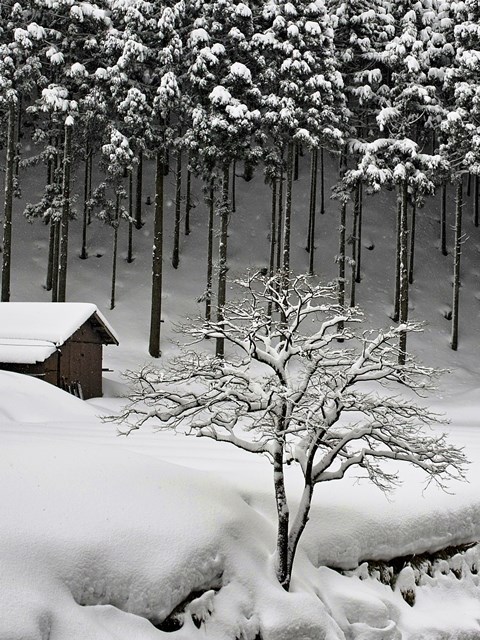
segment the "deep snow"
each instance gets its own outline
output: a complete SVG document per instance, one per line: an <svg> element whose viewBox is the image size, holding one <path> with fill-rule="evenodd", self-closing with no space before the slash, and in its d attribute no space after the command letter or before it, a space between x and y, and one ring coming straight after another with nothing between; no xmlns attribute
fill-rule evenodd
<svg viewBox="0 0 480 640"><path fill-rule="evenodd" d="M72 224L68 299L96 304L118 334L121 346L105 349L105 366L115 370L105 382L105 397L84 403L40 381L0 373L1 495L0 556L0 640L151 639L165 635L147 620L160 621L193 590L198 595L187 607L183 628L169 635L179 638L252 639L260 630L262 639L307 640L348 638L373 639L480 638L480 594L477 576L466 569L460 581L451 573L423 577L412 609L395 590L366 575L365 564L350 578L324 566L353 568L366 559L389 559L480 539L480 502L477 489L480 472L480 440L477 430L479 338L478 325L478 239L472 226L465 248L459 352L453 353L448 346L449 321L443 316L451 300L451 257L443 258L435 246L438 224L435 202L419 213L415 283L412 289L412 317L428 321L424 335L412 338L410 347L428 364L451 368L430 403L449 414L451 439L464 446L471 461L468 483L455 485L447 495L431 487L423 494L420 475L403 468L404 484L389 501L374 488L351 480L319 487L297 564L292 594L285 594L274 581L271 562L275 535L271 472L267 461L217 443L154 431L153 426L127 437L118 437L115 425L98 421L97 414L108 414L121 406L125 389L120 372L148 361L149 277L152 231L151 207L145 206L145 227L135 233L135 262L129 265L120 259L116 309L108 311L111 231L95 221L90 228L89 260L79 260L79 223ZM392 193L371 198L366 208L363 256L364 278L358 289L358 299L371 326L387 325L393 287L393 253L394 203ZM163 339L163 358L175 352L173 325L184 316L203 312L198 300L204 288L205 208L200 201L193 213L191 236L182 238L181 268L173 271L168 260L170 224L167 220ZM268 191L259 175L248 186L238 179L237 212L232 216L230 236L231 274L265 265L268 245ZM49 301L49 295L43 288L48 228L37 222L32 226L19 219L21 209L39 187L39 178L29 173L14 230L12 296L15 301ZM335 276L337 206L329 201L326 215L317 222L317 270L327 279ZM308 166L305 158L295 192L298 201L293 239L293 269L304 272L307 262L304 245ZM294 468L289 469L289 493L294 500L301 484ZM147 169L145 195L151 193L151 174ZM332 162L326 175L332 183L334 167ZM125 223L119 237L126 243Z"/></svg>

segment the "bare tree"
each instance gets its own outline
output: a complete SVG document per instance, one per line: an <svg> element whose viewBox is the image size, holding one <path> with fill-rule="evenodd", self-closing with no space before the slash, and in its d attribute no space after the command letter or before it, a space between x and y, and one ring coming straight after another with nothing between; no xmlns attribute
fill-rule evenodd
<svg viewBox="0 0 480 640"><path fill-rule="evenodd" d="M439 416L399 395L399 388L390 393L384 390L390 386L408 388L418 392L427 388L435 371L414 362L408 355L402 365L398 363L398 341L401 331L418 331L419 326L406 324L380 331L352 331L362 318L357 310L344 309L335 304L336 292L334 287L315 284L307 275L287 279L283 271L272 278L255 275L235 283L247 292L244 300L225 304L222 322L205 322L182 328L194 343L206 338L223 337L233 354L227 358L218 358L190 347L161 370L150 366L126 374L133 384L129 403L120 417L122 433L129 434L153 417L160 422L160 429L171 429L232 444L246 451L267 456L273 465L277 518L276 572L280 584L288 591L297 546L309 517L315 484L342 478L353 469L383 490L391 489L399 480L397 471L386 461L402 461L424 470L427 479L443 487L450 478L462 479L466 460L462 452L447 442L444 434L422 432L425 426L441 421ZM298 507L292 515L285 489L284 473L285 463L298 462L304 478L304 490ZM268 308L279 308L273 319L268 312ZM383 391L379 394L373 387L379 383Z"/></svg>

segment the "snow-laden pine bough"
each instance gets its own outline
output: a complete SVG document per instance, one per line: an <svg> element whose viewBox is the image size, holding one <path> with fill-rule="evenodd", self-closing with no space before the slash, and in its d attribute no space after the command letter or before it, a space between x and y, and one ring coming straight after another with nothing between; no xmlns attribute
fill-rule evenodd
<svg viewBox="0 0 480 640"><path fill-rule="evenodd" d="M399 482L398 472L387 461L407 462L424 471L428 483L434 481L444 489L450 479L464 479L466 459L462 451L447 442L445 435L424 428L445 420L400 393L403 387L419 395L430 388L437 372L418 363L409 355L403 364L398 363L398 339L401 332L421 330L420 326L410 323L376 331L354 331L362 317L358 310L341 308L335 303L336 287L317 284L309 276L286 277L282 273L270 278L256 274L234 282L246 295L241 301L226 303L223 321L199 321L181 327L191 341L179 355L160 368L149 366L125 374L132 384L128 403L119 418L122 433L129 434L152 418L159 420L159 427L232 444L246 451L267 456L272 463L278 522L276 556L276 574L281 585L288 591L297 546L308 520L314 488L317 483L343 478L352 468L386 492ZM292 462L297 462L304 478L303 494L296 512L291 512L285 489L284 466ZM224 360L199 349L203 339L222 336L230 347Z"/></svg>

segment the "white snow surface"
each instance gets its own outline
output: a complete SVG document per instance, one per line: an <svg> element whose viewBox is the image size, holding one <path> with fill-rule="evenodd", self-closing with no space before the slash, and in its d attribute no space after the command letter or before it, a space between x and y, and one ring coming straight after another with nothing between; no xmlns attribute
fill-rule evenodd
<svg viewBox="0 0 480 640"><path fill-rule="evenodd" d="M0 640L154 640L158 638L222 640L323 640L477 640L480 636L480 589L477 575L467 572L462 579L440 573L447 561L417 586L414 608L405 603L400 592L369 576L362 561L415 554L480 540L480 456L478 364L480 357L478 271L479 241L468 219L464 249L459 350L454 353L448 347L449 324L442 311L451 299L451 256L431 259L439 221L435 201L419 215L415 281L411 291L411 317L428 321L424 335L412 336L408 346L428 364L451 368L430 403L451 418L450 439L464 448L471 461L467 482L452 485L448 494L431 487L423 491L422 477L405 466L402 470L403 485L388 499L376 489L352 478L319 486L296 564L291 593L285 593L276 582L271 564L276 540L271 466L267 461L220 443L155 431L154 424L128 437L118 437L115 424L97 418L120 409L126 389L120 372L150 361L147 353L152 215L145 205L145 226L135 234L135 262L118 264L117 307L109 311L109 263L110 229L95 221L89 229L89 259L80 261L73 247L79 247L80 222L72 222L68 299L93 302L119 332L120 348L105 351L105 365L114 370L104 382L105 397L84 403L39 380L5 372L0 377ZM384 193L366 200L364 226L363 280L356 293L368 326L388 325L393 286L395 205L393 194ZM192 214L192 236L182 239L181 264L175 271L166 259L162 333L162 359L175 352L173 325L185 316L203 312L197 300L204 284L205 221L207 213L197 184L197 205ZM231 274L263 267L268 253L269 193L260 174L245 186L237 179L237 214L232 215L229 243ZM49 227L24 223L18 214L12 262L12 299L46 302L50 297L43 287ZM329 201L318 226L316 269L328 280L335 276L337 203ZM306 271L304 251L308 193L308 162L304 159L295 192L297 211L292 232L292 266L297 272ZM190 595L181 629L167 634L154 626ZM288 468L287 489L294 505L303 487L294 465ZM153 165L146 161L145 194L152 195ZM167 178L166 206L173 207L174 180ZM327 187L334 181L335 161L327 165ZM43 178L33 176L28 189L38 192ZM171 235L172 216L166 218L166 247ZM332 568L356 569L352 575L342 575ZM120 241L126 241L127 226L120 227ZM407 571L399 585L412 584Z"/></svg>

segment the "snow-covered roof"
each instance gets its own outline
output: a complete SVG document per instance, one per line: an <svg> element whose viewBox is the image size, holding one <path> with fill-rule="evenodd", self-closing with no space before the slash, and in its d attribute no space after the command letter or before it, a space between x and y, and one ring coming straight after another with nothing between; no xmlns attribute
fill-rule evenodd
<svg viewBox="0 0 480 640"><path fill-rule="evenodd" d="M118 337L95 305L90 303L53 303L31 302L9 302L0 304L0 362L11 363L31 364L44 361L72 336L87 320L91 319L96 329L100 331L105 344L118 344Z"/></svg>

